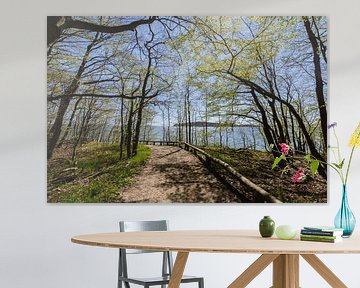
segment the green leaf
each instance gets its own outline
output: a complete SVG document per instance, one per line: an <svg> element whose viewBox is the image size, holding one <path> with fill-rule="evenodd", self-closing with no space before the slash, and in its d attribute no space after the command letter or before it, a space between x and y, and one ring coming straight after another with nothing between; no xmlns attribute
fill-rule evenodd
<svg viewBox="0 0 360 288"><path fill-rule="evenodd" d="M346 159L343 159L343 160L340 164L333 162L331 164L340 170L341 170L344 164L344 160Z"/></svg>
<svg viewBox="0 0 360 288"><path fill-rule="evenodd" d="M281 160L281 158L280 157L276 157L274 160L272 167L273 170L277 165L278 165Z"/></svg>
<svg viewBox="0 0 360 288"><path fill-rule="evenodd" d="M279 156L281 157L276 157L274 160L272 167L273 170L278 164L279 164L281 160L286 160L286 157L283 155Z"/></svg>
<svg viewBox="0 0 360 288"><path fill-rule="evenodd" d="M312 173L312 175L316 175L315 174L319 166L319 162L320 164L319 160L316 159L312 161L310 165L310 169Z"/></svg>
<svg viewBox="0 0 360 288"><path fill-rule="evenodd" d="M305 161L306 159L309 164L311 160L311 158L310 154L308 154L304 157L305 159Z"/></svg>
<svg viewBox="0 0 360 288"><path fill-rule="evenodd" d="M343 159L340 164L336 163L335 162L331 163L333 165L340 170L341 170L344 164L345 159Z"/></svg>
<svg viewBox="0 0 360 288"><path fill-rule="evenodd" d="M271 150L272 149L274 148L274 144L270 144L269 146Z"/></svg>
<svg viewBox="0 0 360 288"><path fill-rule="evenodd" d="M339 169L340 166L336 163L334 162L330 163Z"/></svg>
<svg viewBox="0 0 360 288"><path fill-rule="evenodd" d="M343 159L340 164L339 167L340 165L340 169L342 169L345 161L345 159Z"/></svg>

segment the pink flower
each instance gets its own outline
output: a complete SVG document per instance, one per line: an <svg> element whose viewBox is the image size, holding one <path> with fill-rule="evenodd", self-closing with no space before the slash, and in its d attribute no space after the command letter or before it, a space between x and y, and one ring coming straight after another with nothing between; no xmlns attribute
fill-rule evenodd
<svg viewBox="0 0 360 288"><path fill-rule="evenodd" d="M287 144L283 143L279 143L280 148L281 146L281 151L282 151L284 155L288 155L289 151L289 146Z"/></svg>
<svg viewBox="0 0 360 288"><path fill-rule="evenodd" d="M295 174L294 174L292 178L292 182L297 183L302 182L306 177L306 176L303 169L298 169L300 170L297 170Z"/></svg>

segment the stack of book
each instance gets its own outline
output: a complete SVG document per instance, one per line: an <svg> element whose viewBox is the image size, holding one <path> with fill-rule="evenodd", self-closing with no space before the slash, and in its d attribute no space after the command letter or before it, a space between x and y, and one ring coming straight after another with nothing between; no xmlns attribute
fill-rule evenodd
<svg viewBox="0 0 360 288"><path fill-rule="evenodd" d="M303 241L309 241L324 242L335 243L341 241L342 241L343 229L339 228L329 227L304 227L301 231L300 235L300 239Z"/></svg>

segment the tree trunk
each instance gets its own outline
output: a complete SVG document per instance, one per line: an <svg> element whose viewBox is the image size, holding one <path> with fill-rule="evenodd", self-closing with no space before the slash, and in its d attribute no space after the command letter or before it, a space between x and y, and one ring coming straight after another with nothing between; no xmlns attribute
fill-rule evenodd
<svg viewBox="0 0 360 288"><path fill-rule="evenodd" d="M187 108L188 124L188 141L189 141L188 143L192 144L192 131L191 114L190 99L190 95L189 90L186 95L187 99Z"/></svg>
<svg viewBox="0 0 360 288"><path fill-rule="evenodd" d="M133 141L132 154L133 156L137 154L138 148L139 139L142 120L142 116L145 103L145 97L141 98L140 97L140 101L137 113L137 117L136 121L135 130Z"/></svg>
<svg viewBox="0 0 360 288"><path fill-rule="evenodd" d="M178 141L181 142L183 141L183 136L182 125L181 121L182 123L182 118L181 111L182 110L178 109L178 127L177 125L178 132L177 130L178 134ZM179 106L181 106L180 104Z"/></svg>
<svg viewBox="0 0 360 288"><path fill-rule="evenodd" d="M290 114L291 126L292 138L293 146L294 150L297 150L298 149L298 145L297 140L295 128L293 116L294 115Z"/></svg>
<svg viewBox="0 0 360 288"><path fill-rule="evenodd" d="M83 113L83 119L82 119L79 132L75 142L73 146L72 155L72 161L74 161L76 157L76 150L79 145L81 145L83 136L86 134L87 127L91 118L92 105L94 104L93 100L92 98L89 104L88 109L87 111Z"/></svg>
<svg viewBox="0 0 360 288"><path fill-rule="evenodd" d="M268 121L265 109L264 109L259 100L258 97L255 92L254 89L251 89L251 94L256 105L259 110L261 116L263 129L264 134L269 146L274 145L272 146L277 147L277 145L275 141L271 132L271 128L268 122ZM274 156L275 157L279 156L278 151L277 152L274 148L270 150Z"/></svg>
<svg viewBox="0 0 360 288"><path fill-rule="evenodd" d="M324 158L319 152L316 148L315 144L311 138L301 117L296 110L292 104L284 100L264 89L255 83L249 80L240 77L228 71L226 73L232 76L236 79L242 84L247 86L264 96L274 99L288 107L289 111L293 114L298 123L299 127L302 132L308 146L311 154L314 158L319 160L325 162ZM326 167L320 164L318 172L321 176L326 177Z"/></svg>
<svg viewBox="0 0 360 288"><path fill-rule="evenodd" d="M208 140L208 97L206 93L205 106L205 146L208 146L209 145Z"/></svg>
<svg viewBox="0 0 360 288"><path fill-rule="evenodd" d="M277 143L282 143L286 142L283 128L281 122L278 117L275 105L275 101L276 100L272 99L268 101L268 102L272 112L272 115L274 123L275 131L277 131L276 139Z"/></svg>
<svg viewBox="0 0 360 288"><path fill-rule="evenodd" d="M185 132L185 142L189 143L188 132L188 125L187 108L187 99L185 94L184 109L184 116Z"/></svg>
<svg viewBox="0 0 360 288"><path fill-rule="evenodd" d="M76 113L78 104L79 104L82 98L79 98L76 102L72 113L67 126L65 130L64 134L58 144L57 147L60 147L66 139L72 125L73 119Z"/></svg>
<svg viewBox="0 0 360 288"><path fill-rule="evenodd" d="M119 155L119 160L122 160L123 158L123 154L124 136L124 114L123 116L124 108L124 99L121 99L120 116L120 137L119 150L120 148Z"/></svg>
<svg viewBox="0 0 360 288"><path fill-rule="evenodd" d="M133 100L131 100L130 105L130 109L128 113L127 131L126 136L126 142L127 159L130 159L132 156L132 151L131 147L132 141L132 128L133 124L132 120L133 116L133 109L134 107Z"/></svg>
<svg viewBox="0 0 360 288"><path fill-rule="evenodd" d="M165 111L161 108L160 108L162 116L162 141L166 141L167 138L166 133L167 135L166 131L165 116Z"/></svg>
<svg viewBox="0 0 360 288"><path fill-rule="evenodd" d="M327 145L327 111L325 98L324 94L322 74L320 59L319 55L321 51L319 46L315 35L311 28L309 20L305 15L303 18L304 25L313 50L313 56L314 68L316 87L316 92L318 105L320 116L322 135L323 133L323 140L326 147Z"/></svg>
<svg viewBox="0 0 360 288"><path fill-rule="evenodd" d="M60 136L63 123L64 116L70 103L71 99L71 94L75 93L78 88L80 84L80 80L82 75L85 70L85 66L88 60L91 51L93 47L96 43L98 39L98 33L91 43L87 47L87 48L77 72L71 83L67 88L64 94L68 96L66 96L61 98L59 106L55 120L50 130L48 135L47 150L47 158L49 159L52 157L54 149L56 146Z"/></svg>
<svg viewBox="0 0 360 288"><path fill-rule="evenodd" d="M281 114L284 124L285 128L284 131L285 135L284 135L285 137L285 141L283 142L287 143L290 143L291 139L290 141L289 129L287 120L287 116L284 108L283 106L284 106L281 102L280 106Z"/></svg>
<svg viewBox="0 0 360 288"><path fill-rule="evenodd" d="M271 109L274 125L274 130L276 134L275 140L279 143L283 143L286 141L283 128L280 120L279 119L275 104L275 99L270 99L269 98L268 103ZM262 64L265 75L265 77L269 85L269 89L272 94L276 95L273 82L273 76L271 79L268 73L268 69L265 64ZM259 59L262 60L262 59L259 55ZM281 97L278 93L278 97L281 98Z"/></svg>
<svg viewBox="0 0 360 288"><path fill-rule="evenodd" d="M170 141L171 141L171 131L170 124L171 126L170 110L170 105L167 105L167 132L168 136L167 140Z"/></svg>

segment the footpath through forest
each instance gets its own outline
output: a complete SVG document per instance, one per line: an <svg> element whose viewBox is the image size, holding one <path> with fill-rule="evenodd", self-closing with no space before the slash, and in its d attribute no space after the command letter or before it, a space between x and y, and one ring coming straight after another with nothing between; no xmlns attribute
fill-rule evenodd
<svg viewBox="0 0 360 288"><path fill-rule="evenodd" d="M228 188L224 185L209 171L203 165L200 160L187 151L175 146L159 146L151 145L152 154L149 160L141 171L135 178L133 184L122 192L122 202L136 202L167 203L182 202L180 203L203 202L239 202L239 200L230 192Z"/></svg>

